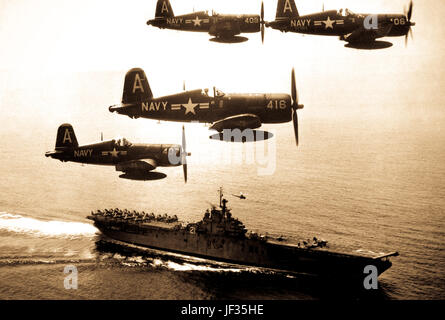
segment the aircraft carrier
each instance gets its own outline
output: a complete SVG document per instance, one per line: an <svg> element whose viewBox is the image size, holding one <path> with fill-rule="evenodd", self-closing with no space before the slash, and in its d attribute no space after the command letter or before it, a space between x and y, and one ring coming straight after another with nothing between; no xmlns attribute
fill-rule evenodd
<svg viewBox="0 0 445 320"><path fill-rule="evenodd" d="M232 216L231 212L227 205L227 201L220 192L220 207L213 206L211 210L207 209L202 220L195 223L185 223L178 220L177 216L157 215L151 213L114 209L99 210L91 213L87 218L93 220L96 227L104 234L110 238L124 242L138 245L187 255L245 265L251 265L268 268L315 275L339 277L345 279L361 279L365 278L364 269L368 264L376 267L379 275L392 266L389 257L398 255L397 251L381 255L367 255L355 252L339 252L330 250L327 241L320 240L315 237L311 240L295 243L282 237L263 236L247 231L243 223Z"/></svg>

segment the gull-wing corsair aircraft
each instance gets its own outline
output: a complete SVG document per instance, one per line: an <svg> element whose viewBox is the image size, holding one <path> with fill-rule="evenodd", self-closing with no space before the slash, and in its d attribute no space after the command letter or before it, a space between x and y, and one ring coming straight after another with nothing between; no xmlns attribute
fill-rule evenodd
<svg viewBox="0 0 445 320"><path fill-rule="evenodd" d="M110 106L109 111L135 118L139 117L159 120L185 122L198 122L211 123L210 129L221 132L225 129L257 129L264 123L283 123L293 120L295 137L298 146L298 124L297 111L305 106L298 104L298 96L296 88L294 71L292 68L292 95L281 93L275 94L271 93L251 94L226 94L213 87L213 97L207 89L198 89L156 98L154 98L144 71L138 67L128 71L125 77L122 104Z"/></svg>
<svg viewBox="0 0 445 320"><path fill-rule="evenodd" d="M262 39L264 38L264 7L262 3L261 8L261 16L256 14L218 14L214 12L202 11L181 15L175 16L169 0L158 0L156 6L155 19L147 20L147 25L151 25L163 29L170 29L183 31L202 32L206 32L215 37L229 42L236 39L235 36L244 33L255 33L261 31Z"/></svg>
<svg viewBox="0 0 445 320"><path fill-rule="evenodd" d="M294 0L278 0L275 22L266 22L266 26L285 32L293 32L307 34L331 36L339 36L340 40L344 40L351 44L373 44L377 38L388 37L405 36L405 45L407 41L408 33L412 34L411 26L416 25L411 20L413 4L411 0L408 12L404 14L356 14L347 9L324 11L307 15L300 16L296 7Z"/></svg>
<svg viewBox="0 0 445 320"><path fill-rule="evenodd" d="M70 161L85 164L106 165L115 166L116 171L121 171L130 176L141 176L159 167L166 167L183 165L184 177L186 183L187 181L187 169L186 156L191 155L186 150L185 132L183 126L182 139L182 145L172 144L134 144L123 138L117 140L105 141L89 145L79 146L73 128L70 124L61 124L58 129L56 140L55 150L46 152L44 156L57 159L63 162Z"/></svg>

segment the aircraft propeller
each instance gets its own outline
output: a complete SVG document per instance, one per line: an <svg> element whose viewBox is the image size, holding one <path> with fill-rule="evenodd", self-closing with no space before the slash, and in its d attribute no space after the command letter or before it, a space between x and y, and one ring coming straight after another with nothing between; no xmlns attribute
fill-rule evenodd
<svg viewBox="0 0 445 320"><path fill-rule="evenodd" d="M299 142L298 121L297 110L299 109L303 109L305 105L300 105L298 102L298 93L296 87L295 74L294 67L292 70L291 80L291 84L292 110L292 117L296 142L297 147Z"/></svg>
<svg viewBox="0 0 445 320"><path fill-rule="evenodd" d="M186 146L185 129L183 125L182 130L182 136L181 155L180 153L181 158L181 162L183 166L183 170L185 183L187 182L187 164L186 157L191 155L191 153L188 153L186 150Z"/></svg>
<svg viewBox="0 0 445 320"><path fill-rule="evenodd" d="M412 28L411 27L415 25L415 22L411 22L411 18L412 14L413 4L412 0L411 0L409 6L408 12L407 13L405 9L404 11L405 11L404 13L407 18L409 29L405 36L405 47L407 46L408 38L408 33L411 37L412 40L413 38Z"/></svg>
<svg viewBox="0 0 445 320"><path fill-rule="evenodd" d="M261 26L261 38L263 44L264 42L265 25L264 16L264 4L262 1L261 8L260 22Z"/></svg>

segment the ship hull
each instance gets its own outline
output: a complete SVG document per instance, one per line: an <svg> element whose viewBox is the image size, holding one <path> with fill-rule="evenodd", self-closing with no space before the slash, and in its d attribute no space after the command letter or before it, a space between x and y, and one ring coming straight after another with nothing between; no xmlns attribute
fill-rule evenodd
<svg viewBox="0 0 445 320"><path fill-rule="evenodd" d="M369 272L364 273L365 266L374 265L380 274L392 266L388 259L379 259L351 254L339 253L317 248L302 248L294 245L260 239L253 239L245 237L230 237L200 233L192 233L183 229L170 229L151 226L132 226L128 228L111 228L107 225L96 221L95 226L105 235L113 239L146 247L210 259L245 265L252 265L262 267L330 277L356 279L363 279Z"/></svg>

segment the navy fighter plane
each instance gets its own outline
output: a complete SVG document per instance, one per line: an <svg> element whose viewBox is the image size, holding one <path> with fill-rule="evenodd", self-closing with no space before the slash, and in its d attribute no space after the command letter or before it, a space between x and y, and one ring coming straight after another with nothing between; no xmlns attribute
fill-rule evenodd
<svg viewBox="0 0 445 320"><path fill-rule="evenodd" d="M210 15L208 11L203 11L187 14L175 16L169 0L158 0L156 7L155 18L147 21L147 25L151 25L163 29L168 29L197 32L206 32L213 36L226 42L236 41L236 35L243 33L255 33L261 31L262 39L264 39L264 5L261 6L261 16L254 14L243 14L239 15L229 14L218 14L212 11Z"/></svg>
<svg viewBox="0 0 445 320"><path fill-rule="evenodd" d="M275 22L266 22L266 26L285 32L293 32L307 34L331 36L339 36L341 40L348 42L352 47L356 44L369 44L371 49L377 38L390 37L405 36L405 46L407 42L408 33L412 35L411 26L415 26L415 22L411 22L413 4L411 0L408 12L404 14L356 14L347 9L333 10L316 13L300 16L296 7L294 0L278 0Z"/></svg>
<svg viewBox="0 0 445 320"><path fill-rule="evenodd" d="M56 140L55 150L46 152L44 156L57 159L63 162L70 161L84 164L107 165L115 166L116 171L121 171L130 176L142 176L155 169L160 166L166 167L183 165L184 177L186 183L187 181L187 169L186 156L191 155L186 150L185 132L183 126L182 139L182 145L170 144L134 144L123 138L117 140L105 141L89 145L79 146L73 128L70 124L61 124L58 129Z"/></svg>
<svg viewBox="0 0 445 320"><path fill-rule="evenodd" d="M298 96L295 81L295 73L293 69L291 75L292 95L282 93L274 94L270 93L252 94L226 94L213 87L213 97L207 90L198 89L156 98L154 98L144 71L139 68L133 68L127 72L125 77L122 104L110 106L109 111L135 118L139 117L160 120L186 122L198 122L211 123L210 129L221 132L225 129L238 129L242 130L259 128L264 123L281 123L293 121L295 138L298 146L298 124L297 111L305 106L298 104Z"/></svg>

